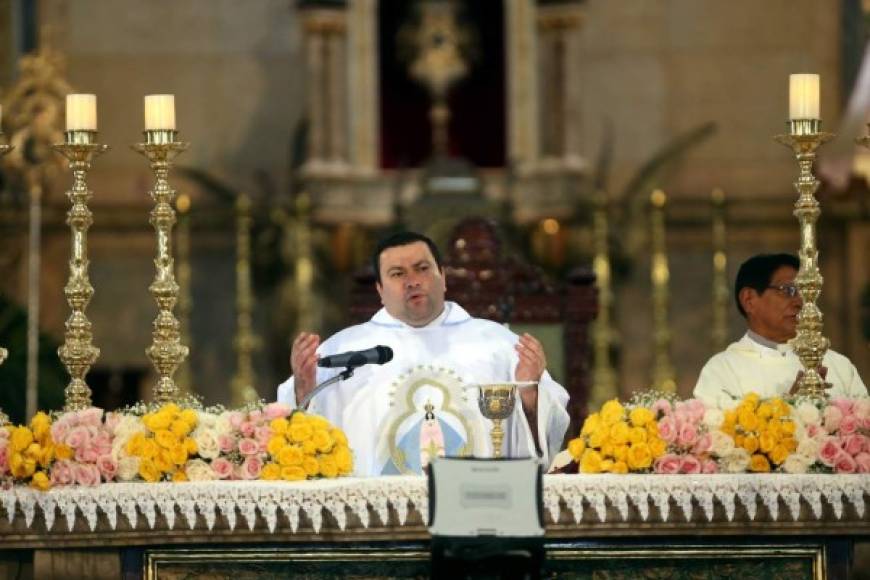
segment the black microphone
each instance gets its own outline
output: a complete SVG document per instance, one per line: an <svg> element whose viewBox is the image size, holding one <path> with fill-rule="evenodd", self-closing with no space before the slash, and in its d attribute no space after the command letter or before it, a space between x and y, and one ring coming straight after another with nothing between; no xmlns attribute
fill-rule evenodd
<svg viewBox="0 0 870 580"><path fill-rule="evenodd" d="M326 368L341 367L357 367L369 364L376 364L380 365L390 361L393 357L393 350L387 346L380 345L369 349L361 351L351 351L344 353L323 357L318 360L318 366Z"/></svg>

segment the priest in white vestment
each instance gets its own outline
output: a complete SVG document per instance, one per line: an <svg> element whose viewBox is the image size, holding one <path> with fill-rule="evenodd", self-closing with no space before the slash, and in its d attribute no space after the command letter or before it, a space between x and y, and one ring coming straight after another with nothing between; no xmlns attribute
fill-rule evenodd
<svg viewBox="0 0 870 580"><path fill-rule="evenodd" d="M735 297L738 309L747 321L747 332L742 338L711 358L702 370L693 394L707 404L725 409L733 407L748 393L754 392L763 398L786 395L792 391L803 368L789 341L796 336L797 316L803 304L794 282L800 265L798 258L789 254L762 255L751 257L739 269L735 285ZM854 365L844 355L828 349L823 359L822 372L832 397L865 397L869 394Z"/></svg>
<svg viewBox="0 0 870 580"><path fill-rule="evenodd" d="M546 468L560 448L568 425L567 392L546 372L546 358L541 343L529 334L518 336L496 322L471 317L459 304L444 301L446 284L439 254L433 242L420 234L404 232L381 241L372 258L378 277L376 286L384 306L368 322L342 330L322 343L316 334L301 333L294 341L291 357L292 376L278 388L278 400L296 407L320 383L338 374L342 369L317 367L318 358L350 351L362 351L380 344L392 348L394 358L385 364L360 366L352 377L314 394L307 411L323 416L345 431L354 454L355 475L368 476L416 472L437 454L491 456L490 425L477 408L475 384L509 381L538 382L536 387L519 388L514 412L504 423L505 434L502 452L504 457L540 456Z"/></svg>

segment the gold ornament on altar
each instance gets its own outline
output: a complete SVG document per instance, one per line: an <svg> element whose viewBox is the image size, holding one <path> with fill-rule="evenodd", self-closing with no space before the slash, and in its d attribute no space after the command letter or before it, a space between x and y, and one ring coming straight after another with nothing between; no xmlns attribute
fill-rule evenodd
<svg viewBox="0 0 870 580"><path fill-rule="evenodd" d="M92 344L91 323L84 313L94 293L88 274L87 232L94 220L87 204L93 193L87 187L87 176L92 160L106 151L109 146L98 143L96 130L71 130L65 132L65 141L53 147L67 159L74 178L73 184L67 194L71 207L67 214L67 223L71 230L71 256L69 262L69 277L64 291L71 313L65 324L64 344L58 349L58 355L70 375L70 381L65 390L65 411L75 411L92 406L91 393L84 379L86 375L99 356L100 350Z"/></svg>
<svg viewBox="0 0 870 580"><path fill-rule="evenodd" d="M821 213L820 206L814 195L820 184L812 170L818 147L835 136L831 133L822 132L818 111L819 107L819 75L791 75L789 132L773 137L777 142L792 149L798 162L799 175L794 184L798 194L793 213L798 220L800 227L801 246L799 251L800 267L795 283L799 291L803 304L798 316L797 335L792 341L793 347L803 366L805 372L798 378L797 395L823 399L827 395L826 385L819 371L825 354L829 346L829 340L822 335L823 316L816 303L821 292L823 280L818 267L818 252L816 244L816 223Z"/></svg>
<svg viewBox="0 0 870 580"><path fill-rule="evenodd" d="M154 400L161 404L172 402L178 398L178 389L172 376L188 354L188 348L180 343L180 324L172 312L180 294L174 275L174 261L172 255L171 233L176 220L176 213L172 205L175 193L168 183L168 174L176 157L189 147L189 143L177 141L176 129L145 129L145 142L133 145L133 149L147 158L155 175L155 185L149 193L155 203L148 220L154 228L157 237L156 276L149 289L158 306L158 314L153 324L153 341L146 353L158 372L158 380L154 393ZM174 106L171 123L174 127Z"/></svg>
<svg viewBox="0 0 870 580"><path fill-rule="evenodd" d="M502 446L504 434L502 426L502 421L508 418L513 412L516 402L516 390L518 386L530 386L535 383L492 383L492 384L479 384L479 408L483 416L492 421L493 425L490 434L493 446L493 457L498 458L502 456Z"/></svg>

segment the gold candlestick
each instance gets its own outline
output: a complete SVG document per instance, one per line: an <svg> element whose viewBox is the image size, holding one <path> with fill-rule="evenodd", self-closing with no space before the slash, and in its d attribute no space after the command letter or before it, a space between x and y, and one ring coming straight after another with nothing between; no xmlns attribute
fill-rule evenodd
<svg viewBox="0 0 870 580"><path fill-rule="evenodd" d="M665 222L665 206L667 199L666 194L661 189L655 189L650 196L651 206L650 221L652 256L651 270L654 358L652 377L653 388L665 392L672 393L676 392L676 383L670 356L670 347L671 335L668 318L669 298L669 269L666 245Z"/></svg>
<svg viewBox="0 0 870 580"><path fill-rule="evenodd" d="M234 406L240 406L246 403L256 401L259 396L254 386L255 380L252 358L253 351L260 345L253 331L252 317L253 305L253 295L251 287L250 240L250 231L253 221L251 214L251 200L247 194L241 193L237 199L236 206L237 239L236 244L236 301L237 323L234 344L237 356L237 364L236 373L231 383L232 402Z"/></svg>
<svg viewBox="0 0 870 580"><path fill-rule="evenodd" d="M730 295L727 276L727 249L725 195L723 189L715 188L710 195L713 207L712 224L713 268L712 295L713 317L711 335L714 351L718 352L725 349L728 337L728 305Z"/></svg>
<svg viewBox="0 0 870 580"><path fill-rule="evenodd" d="M155 260L156 276L149 289L158 306L158 314L153 324L153 342L145 352L154 365L159 377L154 392L154 400L160 404L175 401L178 397L178 389L172 377L178 367L188 355L188 348L180 343L180 324L173 314L173 309L178 298L179 288L174 276L174 261L172 257L171 231L176 221L176 213L171 205L176 193L169 185L167 177L175 158L188 147L189 143L176 141L177 130L145 130L145 142L133 145L133 149L146 157L155 175L155 185L149 193L155 203L148 220L155 229L157 241L157 255Z"/></svg>
<svg viewBox="0 0 870 580"><path fill-rule="evenodd" d="M611 311L613 303L609 249L608 199L607 192L602 190L596 196L596 207L593 214L593 231L595 252L593 265L598 293L598 314L592 325L592 336L594 359L592 388L589 400L589 407L595 409L599 408L607 401L618 396L615 371L611 365L610 350L613 338L613 329L611 323Z"/></svg>
<svg viewBox="0 0 870 580"><path fill-rule="evenodd" d="M0 131L0 159L14 149L13 146L3 142L4 140L2 131ZM9 423L9 418L0 408L0 427L1 427ZM8 356L8 351L4 348L0 346L0 365L3 364Z"/></svg>
<svg viewBox="0 0 870 580"><path fill-rule="evenodd" d="M504 434L502 426L502 421L510 416L514 409L516 398L516 385L507 383L497 384L483 384L479 385L480 392L478 401L480 412L494 423L491 432L491 438L493 446L493 456L498 459L502 454L501 450Z"/></svg>
<svg viewBox="0 0 870 580"><path fill-rule="evenodd" d="M793 346L804 368L804 372L798 382L797 394L817 398L827 397L826 385L818 371L830 343L822 334L823 316L816 303L821 291L823 280L818 267L818 253L816 243L816 223L821 213L818 201L814 195L820 184L813 174L812 169L818 147L835 136L830 133L821 132L821 121L817 119L802 119L788 121L789 133L775 136L776 141L792 149L796 156L799 168L799 176L794 185L799 195L793 211L800 225L801 245L799 253L800 269L795 281L803 302L798 318L796 337L793 341Z"/></svg>
<svg viewBox="0 0 870 580"><path fill-rule="evenodd" d="M92 195L87 185L87 175L93 159L107 151L109 146L97 143L97 131L75 130L65 132L64 143L53 145L67 159L74 178L72 187L66 194L71 203L66 222L70 227L72 236L69 266L69 277L64 291L71 313L65 324L65 342L57 351L70 376L70 381L65 390L65 410L70 411L82 410L91 406L91 392L84 379L90 368L96 361L101 351L92 344L91 323L84 313L94 293L88 274L87 233L93 222L92 214L87 205Z"/></svg>

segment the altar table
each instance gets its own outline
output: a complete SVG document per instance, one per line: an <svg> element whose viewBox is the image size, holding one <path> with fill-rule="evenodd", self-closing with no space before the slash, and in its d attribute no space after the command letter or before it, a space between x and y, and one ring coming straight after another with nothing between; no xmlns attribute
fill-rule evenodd
<svg viewBox="0 0 870 580"><path fill-rule="evenodd" d="M63 487L44 492L18 487L0 491L0 577L71 578L276 578L294 575L323 578L428 578L429 540L427 482L423 477L398 476L386 478L322 480L303 482L228 481L177 483L114 483L91 487ZM544 480L547 561L544 572L546 577L583 578L690 577L849 578L853 542L870 542L870 475L715 474L709 475L547 475Z"/></svg>

